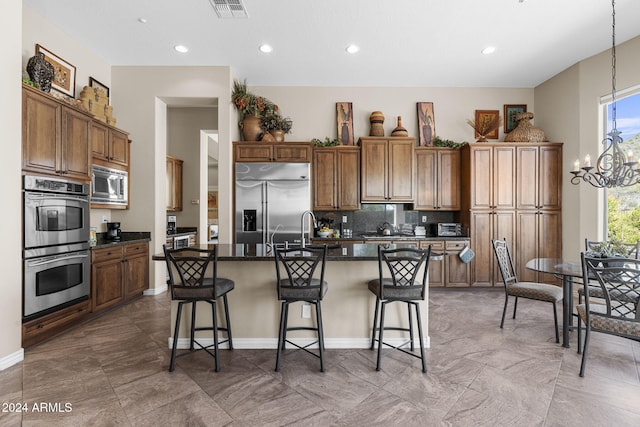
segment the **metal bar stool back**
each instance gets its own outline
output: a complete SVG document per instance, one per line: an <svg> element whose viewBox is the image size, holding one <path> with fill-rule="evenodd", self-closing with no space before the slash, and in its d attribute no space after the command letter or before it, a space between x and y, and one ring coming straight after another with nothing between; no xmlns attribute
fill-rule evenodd
<svg viewBox="0 0 640 427"><path fill-rule="evenodd" d="M232 337L228 306L227 293L234 289L235 283L231 280L217 276L217 247L213 246L209 249L202 249L190 247L177 249L168 249L163 245L164 252L169 276L168 284L170 288L172 300L178 301L178 306L173 335L171 359L169 371L173 372L176 358L202 349L215 358L215 372L220 371L219 354L219 346L227 342L229 349L233 349ZM189 351L178 355L177 348L183 304L191 304L191 316L189 346ZM196 327L196 316L197 302L205 302L211 305L212 312L212 326ZM196 339L196 331L213 331L213 344L205 345ZM222 296L225 321L224 327L218 325L217 300ZM227 334L227 339L220 340L218 335L221 330ZM211 265L211 275L206 274ZM213 346L213 352L209 351Z"/></svg>
<svg viewBox="0 0 640 427"><path fill-rule="evenodd" d="M391 347L390 352L396 350L421 359L423 372L427 371L419 301L425 300L425 291L427 284L429 257L431 252L431 244L427 249L407 248L384 249L384 245L378 245L378 258L379 278L369 281L368 288L376 297L374 317L371 341L371 350L378 341L378 350L376 370L381 370L382 349L383 345ZM408 314L408 328L400 327L385 326L385 308L387 304L393 302L407 302ZM386 330L391 330L409 332L409 339L396 346L383 342L383 332ZM419 337L420 354L415 354L412 306L415 311ZM410 351L402 348L409 344ZM376 330L379 334L376 340Z"/></svg>
<svg viewBox="0 0 640 427"><path fill-rule="evenodd" d="M321 247L289 248L275 249L277 297L281 302L281 310L276 362L276 371L280 371L281 355L287 343L320 359L320 371L324 372L324 337L321 310L321 302L327 291L328 285L324 278L326 253L326 245ZM306 326L288 327L288 317L289 305L295 302L306 302L314 305L316 313L316 327ZM287 339L287 331L309 330L317 332L317 340L303 346L297 344ZM318 343L318 353L311 352L308 347Z"/></svg>

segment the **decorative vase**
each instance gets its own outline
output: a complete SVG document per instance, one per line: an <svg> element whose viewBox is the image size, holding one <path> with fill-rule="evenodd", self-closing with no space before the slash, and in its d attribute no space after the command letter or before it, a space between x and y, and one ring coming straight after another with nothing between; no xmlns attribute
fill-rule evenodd
<svg viewBox="0 0 640 427"><path fill-rule="evenodd" d="M54 66L46 60L43 52L38 52L37 54L29 59L26 68L28 74L31 80L39 86L42 91L46 92L50 92L54 74Z"/></svg>
<svg viewBox="0 0 640 427"><path fill-rule="evenodd" d="M384 130L383 126L384 120L384 116L382 112L378 111L375 111L371 113L369 120L371 125L370 130L369 136L384 136Z"/></svg>
<svg viewBox="0 0 640 427"><path fill-rule="evenodd" d="M262 135L263 131L261 127L262 119L259 115L245 115L240 123L240 128L244 141L258 141Z"/></svg>
<svg viewBox="0 0 640 427"><path fill-rule="evenodd" d="M282 130L270 130L269 132L274 138L275 142L284 142L285 138L285 132Z"/></svg>
<svg viewBox="0 0 640 427"><path fill-rule="evenodd" d="M397 120L397 126L393 130L391 133L391 136L396 137L404 137L408 136L408 133L406 129L402 125L402 117L398 115Z"/></svg>
<svg viewBox="0 0 640 427"><path fill-rule="evenodd" d="M533 126L529 121L534 118L534 114L530 112L526 112L524 113L520 113L515 116L515 119L518 123L515 129L507 134L504 139L505 142L541 142L547 140L544 131Z"/></svg>

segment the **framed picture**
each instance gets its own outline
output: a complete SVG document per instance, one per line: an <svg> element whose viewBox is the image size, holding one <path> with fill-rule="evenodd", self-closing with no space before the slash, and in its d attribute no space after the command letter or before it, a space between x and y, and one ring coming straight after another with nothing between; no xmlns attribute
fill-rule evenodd
<svg viewBox="0 0 640 427"><path fill-rule="evenodd" d="M337 116L337 136L341 145L354 145L353 121L352 102L336 102Z"/></svg>
<svg viewBox="0 0 640 427"><path fill-rule="evenodd" d="M517 121L515 119L516 114L527 112L527 105L525 104L519 105L521 104L504 104L504 132L508 133L515 129L517 125Z"/></svg>
<svg viewBox="0 0 640 427"><path fill-rule="evenodd" d="M109 98L110 91L109 87L108 87L92 77L89 77L89 86L92 88L96 88L104 91L107 98Z"/></svg>
<svg viewBox="0 0 640 427"><path fill-rule="evenodd" d="M52 83L52 88L75 99L75 85L76 67L72 65L63 59L49 51L41 45L36 44L36 53L43 53L46 60L53 65L54 71L54 75Z"/></svg>
<svg viewBox="0 0 640 427"><path fill-rule="evenodd" d="M475 110L475 138L498 139L499 134L500 120L499 110Z"/></svg>
<svg viewBox="0 0 640 427"><path fill-rule="evenodd" d="M433 146L434 137L436 136L433 102L417 102L417 108L419 132L419 146Z"/></svg>

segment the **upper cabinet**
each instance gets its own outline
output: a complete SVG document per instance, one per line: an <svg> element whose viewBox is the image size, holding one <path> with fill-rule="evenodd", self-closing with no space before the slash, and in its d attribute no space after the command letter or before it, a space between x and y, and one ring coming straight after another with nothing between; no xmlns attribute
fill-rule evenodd
<svg viewBox="0 0 640 427"><path fill-rule="evenodd" d="M356 146L338 146L336 147L314 147L313 152L313 210L356 210L360 208L360 148Z"/></svg>
<svg viewBox="0 0 640 427"><path fill-rule="evenodd" d="M467 152L467 166L463 169L465 173L469 173L470 192L467 196L471 209L514 209L516 201L515 197L516 147L509 144L470 144L462 148Z"/></svg>
<svg viewBox="0 0 640 427"><path fill-rule="evenodd" d="M542 143L530 146L518 146L517 151L517 209L561 209L562 163L562 146L556 143L545 144Z"/></svg>
<svg viewBox="0 0 640 427"><path fill-rule="evenodd" d="M182 211L182 180L183 160L170 156L166 156L167 197L167 205L166 210L171 212Z"/></svg>
<svg viewBox="0 0 640 427"><path fill-rule="evenodd" d="M361 148L361 202L397 202L401 203L414 201L414 171L415 167L414 150L416 142L415 138L405 137L362 137L359 141Z"/></svg>
<svg viewBox="0 0 640 427"><path fill-rule="evenodd" d="M244 141L233 143L234 149L234 162L295 162L310 163L312 159L312 146L311 142L283 142L279 143L263 142Z"/></svg>
<svg viewBox="0 0 640 427"><path fill-rule="evenodd" d="M92 157L93 163L108 167L114 167L118 168L123 167L128 168L129 164L129 141L127 133L116 128L97 121L93 121L91 127L91 135Z"/></svg>
<svg viewBox="0 0 640 427"><path fill-rule="evenodd" d="M433 210L456 211L460 209L460 150L449 148L415 147L416 165L416 193L414 209L419 210Z"/></svg>
<svg viewBox="0 0 640 427"><path fill-rule="evenodd" d="M23 171L70 178L88 182L90 178L90 131L92 119L90 115L34 88L23 85L22 96L23 105L22 114L23 119L22 144Z"/></svg>

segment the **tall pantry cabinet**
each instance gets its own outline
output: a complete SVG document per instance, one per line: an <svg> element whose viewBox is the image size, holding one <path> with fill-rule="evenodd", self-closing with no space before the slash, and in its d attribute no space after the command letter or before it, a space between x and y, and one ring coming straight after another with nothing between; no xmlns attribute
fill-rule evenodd
<svg viewBox="0 0 640 427"><path fill-rule="evenodd" d="M462 194L461 221L464 227L468 227L475 256L472 266L472 285L491 286L502 282L490 240L506 238L510 246L519 279L525 281L543 281L554 280L526 269L525 264L529 259L539 257L560 257L562 252L561 237L562 143L472 143L462 148Z"/></svg>

